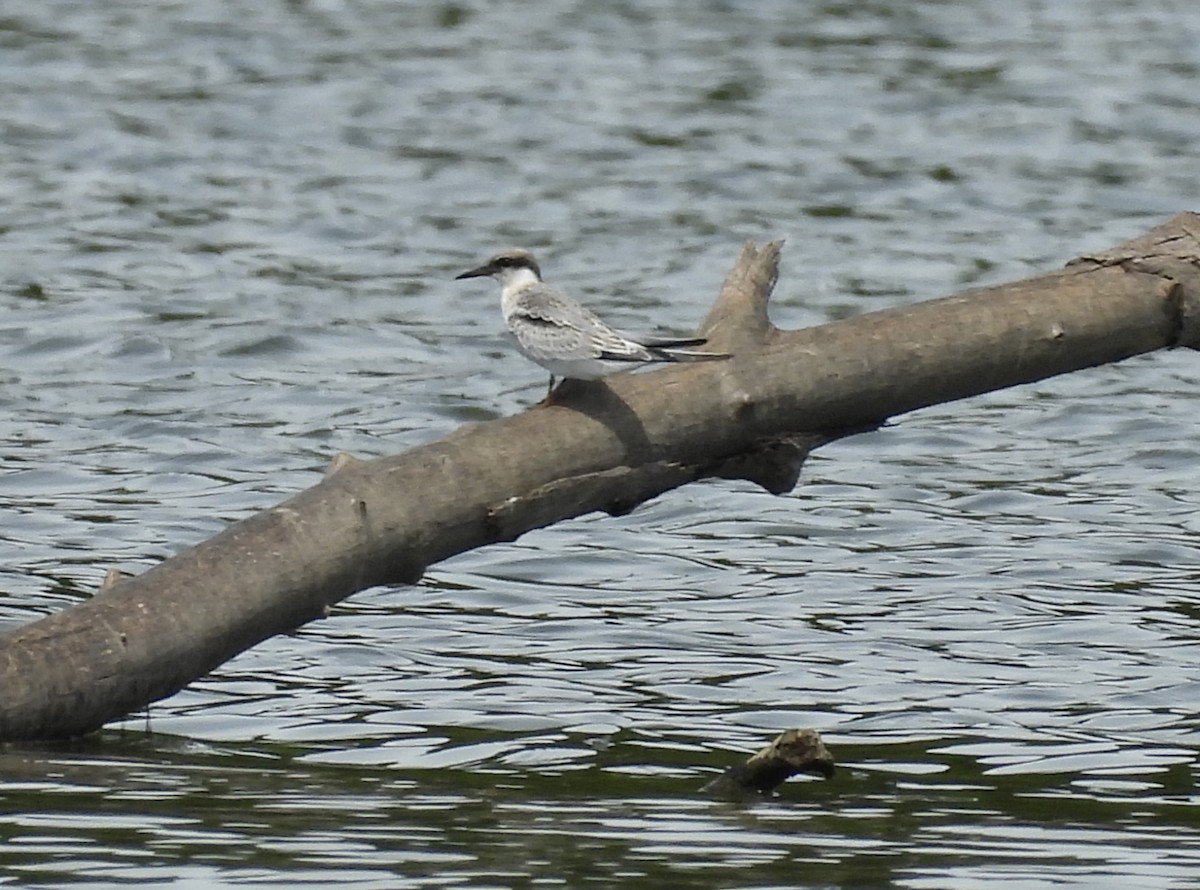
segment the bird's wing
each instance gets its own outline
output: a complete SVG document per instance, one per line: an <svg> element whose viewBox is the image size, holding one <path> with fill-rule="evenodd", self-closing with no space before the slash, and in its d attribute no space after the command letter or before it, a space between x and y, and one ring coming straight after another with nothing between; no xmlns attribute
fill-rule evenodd
<svg viewBox="0 0 1200 890"><path fill-rule="evenodd" d="M510 312L510 324L523 346L534 352L552 348L558 357L567 352L578 358L601 358L619 361L641 362L652 359L651 351L615 331L588 309L556 290L544 285L536 285L521 292Z"/></svg>
<svg viewBox="0 0 1200 890"><path fill-rule="evenodd" d="M555 360L565 358L585 359L599 357L590 344L588 311L557 291L539 283L522 290L509 308L506 317L508 326L524 350L535 359Z"/></svg>

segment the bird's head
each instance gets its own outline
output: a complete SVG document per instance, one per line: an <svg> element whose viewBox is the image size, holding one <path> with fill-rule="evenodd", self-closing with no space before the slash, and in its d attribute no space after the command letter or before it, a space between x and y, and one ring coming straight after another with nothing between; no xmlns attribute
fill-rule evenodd
<svg viewBox="0 0 1200 890"><path fill-rule="evenodd" d="M541 280L540 268L532 253L527 250L519 248L513 248L498 253L482 265L457 275L455 280L488 276L493 277L506 289L512 286Z"/></svg>

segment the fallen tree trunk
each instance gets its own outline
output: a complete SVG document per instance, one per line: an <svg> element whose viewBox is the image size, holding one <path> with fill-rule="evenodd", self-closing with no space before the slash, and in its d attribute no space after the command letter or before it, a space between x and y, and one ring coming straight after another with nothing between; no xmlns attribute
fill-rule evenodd
<svg viewBox="0 0 1200 890"><path fill-rule="evenodd" d="M582 383L568 380L555 403L492 422L467 426L437 442L373 462L344 461L323 482L274 507L257 514L136 577L121 579L86 602L0 636L0 741L78 736L169 695L250 646L322 616L330 605L367 586L416 582L427 566L455 554L592 511L624 512L667 490L704 477L746 478L775 493L790 490L810 449L911 410L1169 347L1200 345L1200 216L1182 213L1159 228L1110 252L1078 259L1061 271L1033 279L797 331L779 331L767 319L767 301L776 280L780 244L744 248L701 332L734 359Z"/></svg>

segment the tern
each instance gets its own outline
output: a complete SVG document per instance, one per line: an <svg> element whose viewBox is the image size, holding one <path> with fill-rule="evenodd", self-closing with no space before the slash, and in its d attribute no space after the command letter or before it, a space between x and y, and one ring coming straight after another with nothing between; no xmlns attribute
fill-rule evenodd
<svg viewBox="0 0 1200 890"><path fill-rule="evenodd" d="M539 265L531 252L515 248L498 253L482 265L457 275L456 280L490 276L501 284L501 307L506 326L516 340L519 352L551 373L548 397L554 390L555 378L593 380L618 371L652 363L724 360L731 356L722 353L695 351L690 348L705 345L706 338L655 339L630 336L611 327L592 312L559 290L544 283Z"/></svg>

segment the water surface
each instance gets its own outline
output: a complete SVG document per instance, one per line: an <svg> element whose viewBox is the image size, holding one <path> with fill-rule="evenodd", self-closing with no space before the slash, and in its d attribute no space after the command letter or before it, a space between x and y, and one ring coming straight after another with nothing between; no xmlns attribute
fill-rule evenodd
<svg viewBox="0 0 1200 890"><path fill-rule="evenodd" d="M628 329L685 332L704 314L743 239L788 238L773 318L792 328L1048 271L1076 255L1110 246L1200 202L1200 13L1174 3L639 3L415 4L358 2L86 4L61 0L0 15L0 431L0 623L10 628L84 599L111 565L136 573L317 481L331 455L384 456L537 400L545 377L505 341L491 286L449 279L501 245L535 248L549 277ZM923 411L816 453L795 493L774 499L743 483L711 482L673 492L623 518L585 517L434 566L419 586L365 591L295 636L269 640L168 701L77 744L0 751L0 876L21 886L606 886L1193 887L1200 867L1197 795L1198 383L1194 353L1159 354ZM832 781L790 782L776 799L736 806L697 793L716 771L793 725L819 728L842 767Z"/></svg>

